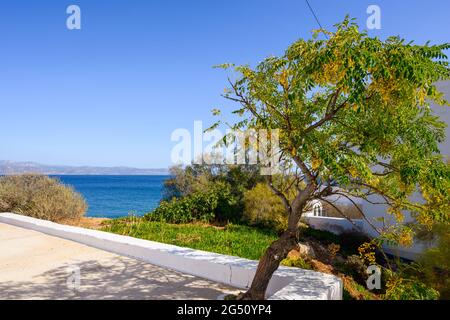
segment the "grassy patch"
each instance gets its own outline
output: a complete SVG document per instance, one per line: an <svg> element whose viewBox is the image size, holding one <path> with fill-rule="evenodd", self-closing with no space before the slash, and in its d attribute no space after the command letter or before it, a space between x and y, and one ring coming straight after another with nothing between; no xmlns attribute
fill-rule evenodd
<svg viewBox="0 0 450 320"><path fill-rule="evenodd" d="M258 229L241 225L229 224L224 227L218 227L202 224L171 224L163 222L148 221L138 218L110 220L106 226L101 230L143 239L212 252L241 257L254 260L258 260L262 255L271 242L277 239L277 235L273 232Z"/></svg>

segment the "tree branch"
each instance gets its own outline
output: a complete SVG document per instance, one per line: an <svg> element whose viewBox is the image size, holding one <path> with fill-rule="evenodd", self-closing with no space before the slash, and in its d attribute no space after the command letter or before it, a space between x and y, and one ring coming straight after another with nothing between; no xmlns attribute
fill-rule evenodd
<svg viewBox="0 0 450 320"><path fill-rule="evenodd" d="M305 134L322 125L333 118L339 110L343 108L346 104L347 100L335 108L330 108L331 110L326 113L324 117L308 127L304 131ZM337 99L340 92L340 90L337 90L334 97L329 101L333 101L334 105L335 105Z"/></svg>
<svg viewBox="0 0 450 320"><path fill-rule="evenodd" d="M347 220L356 228L358 229L358 227L355 222L354 222L346 215L336 206L331 202L328 200L324 198L321 198L319 197L320 200L324 201L330 205L340 214Z"/></svg>
<svg viewBox="0 0 450 320"><path fill-rule="evenodd" d="M354 200L347 196L346 194L337 192L334 194L338 194L343 196L349 200L359 212L364 220L378 233L381 234L381 231L374 225L368 220L364 213L354 201Z"/></svg>
<svg viewBox="0 0 450 320"><path fill-rule="evenodd" d="M269 175L269 182L268 184L271 189L282 201L286 209L290 214L292 210L292 209L288 199L286 197L281 191L274 187L272 177L273 176Z"/></svg>

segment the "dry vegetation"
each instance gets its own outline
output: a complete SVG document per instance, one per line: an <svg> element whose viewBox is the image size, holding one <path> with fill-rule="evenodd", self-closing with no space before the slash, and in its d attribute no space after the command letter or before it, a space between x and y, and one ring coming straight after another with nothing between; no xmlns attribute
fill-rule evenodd
<svg viewBox="0 0 450 320"><path fill-rule="evenodd" d="M106 224L106 223L112 219L108 218L85 217L81 217L81 218L73 220L65 221L63 222L68 225L74 226L91 229L98 230L102 229Z"/></svg>
<svg viewBox="0 0 450 320"><path fill-rule="evenodd" d="M71 187L64 185L56 179L41 175L31 174L24 174L26 175L8 176L0 177L0 212L11 212L15 213L52 221L66 223L70 221L78 221L85 213L87 209L87 204L81 195L74 191Z"/></svg>

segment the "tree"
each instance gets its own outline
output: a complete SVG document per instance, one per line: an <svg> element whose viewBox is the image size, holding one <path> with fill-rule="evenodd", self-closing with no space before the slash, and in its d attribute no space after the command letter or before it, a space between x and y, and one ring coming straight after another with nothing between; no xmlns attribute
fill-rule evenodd
<svg viewBox="0 0 450 320"><path fill-rule="evenodd" d="M317 29L310 40L299 40L291 45L281 57L268 57L255 67L227 64L220 66L226 69L232 68L237 75L236 80L229 80L230 87L225 92L224 97L238 103L239 108L233 112L242 118L231 127L236 130L251 129L279 129L279 157L284 169L286 183L274 183L275 179L268 177L267 181L272 190L283 202L287 214L288 226L279 239L271 244L261 259L251 286L241 299L263 299L270 279L280 263L297 244L299 220L313 198L326 200L331 195L339 195L352 201L356 196L370 202L374 194L389 206L389 212L400 222L408 211L418 222L430 226L436 221L448 223L450 179L450 170L439 153L438 143L445 138L444 125L429 107L431 101L443 106L449 105L434 85L436 81L449 79L448 63L444 51L450 48L450 44L417 46L393 36L384 41L367 35L352 19L347 18L332 32ZM379 230L383 236L393 242L405 244L411 241L411 230L405 225L399 224L387 232ZM426 202L414 202L410 196L420 191ZM318 39L321 34L325 39Z"/></svg>

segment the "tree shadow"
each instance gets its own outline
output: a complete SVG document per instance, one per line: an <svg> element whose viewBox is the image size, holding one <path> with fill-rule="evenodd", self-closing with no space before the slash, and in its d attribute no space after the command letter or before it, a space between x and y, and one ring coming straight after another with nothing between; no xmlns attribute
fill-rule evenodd
<svg viewBox="0 0 450 320"><path fill-rule="evenodd" d="M124 257L114 257L109 259L84 261L79 263L73 263L55 268L39 275L28 281L9 281L0 283L0 299L48 299L52 300L67 299L105 300L110 299L130 299L137 300L150 299L154 300L179 299L215 299L224 292L234 292L236 289L204 279L155 266L147 263Z"/></svg>

